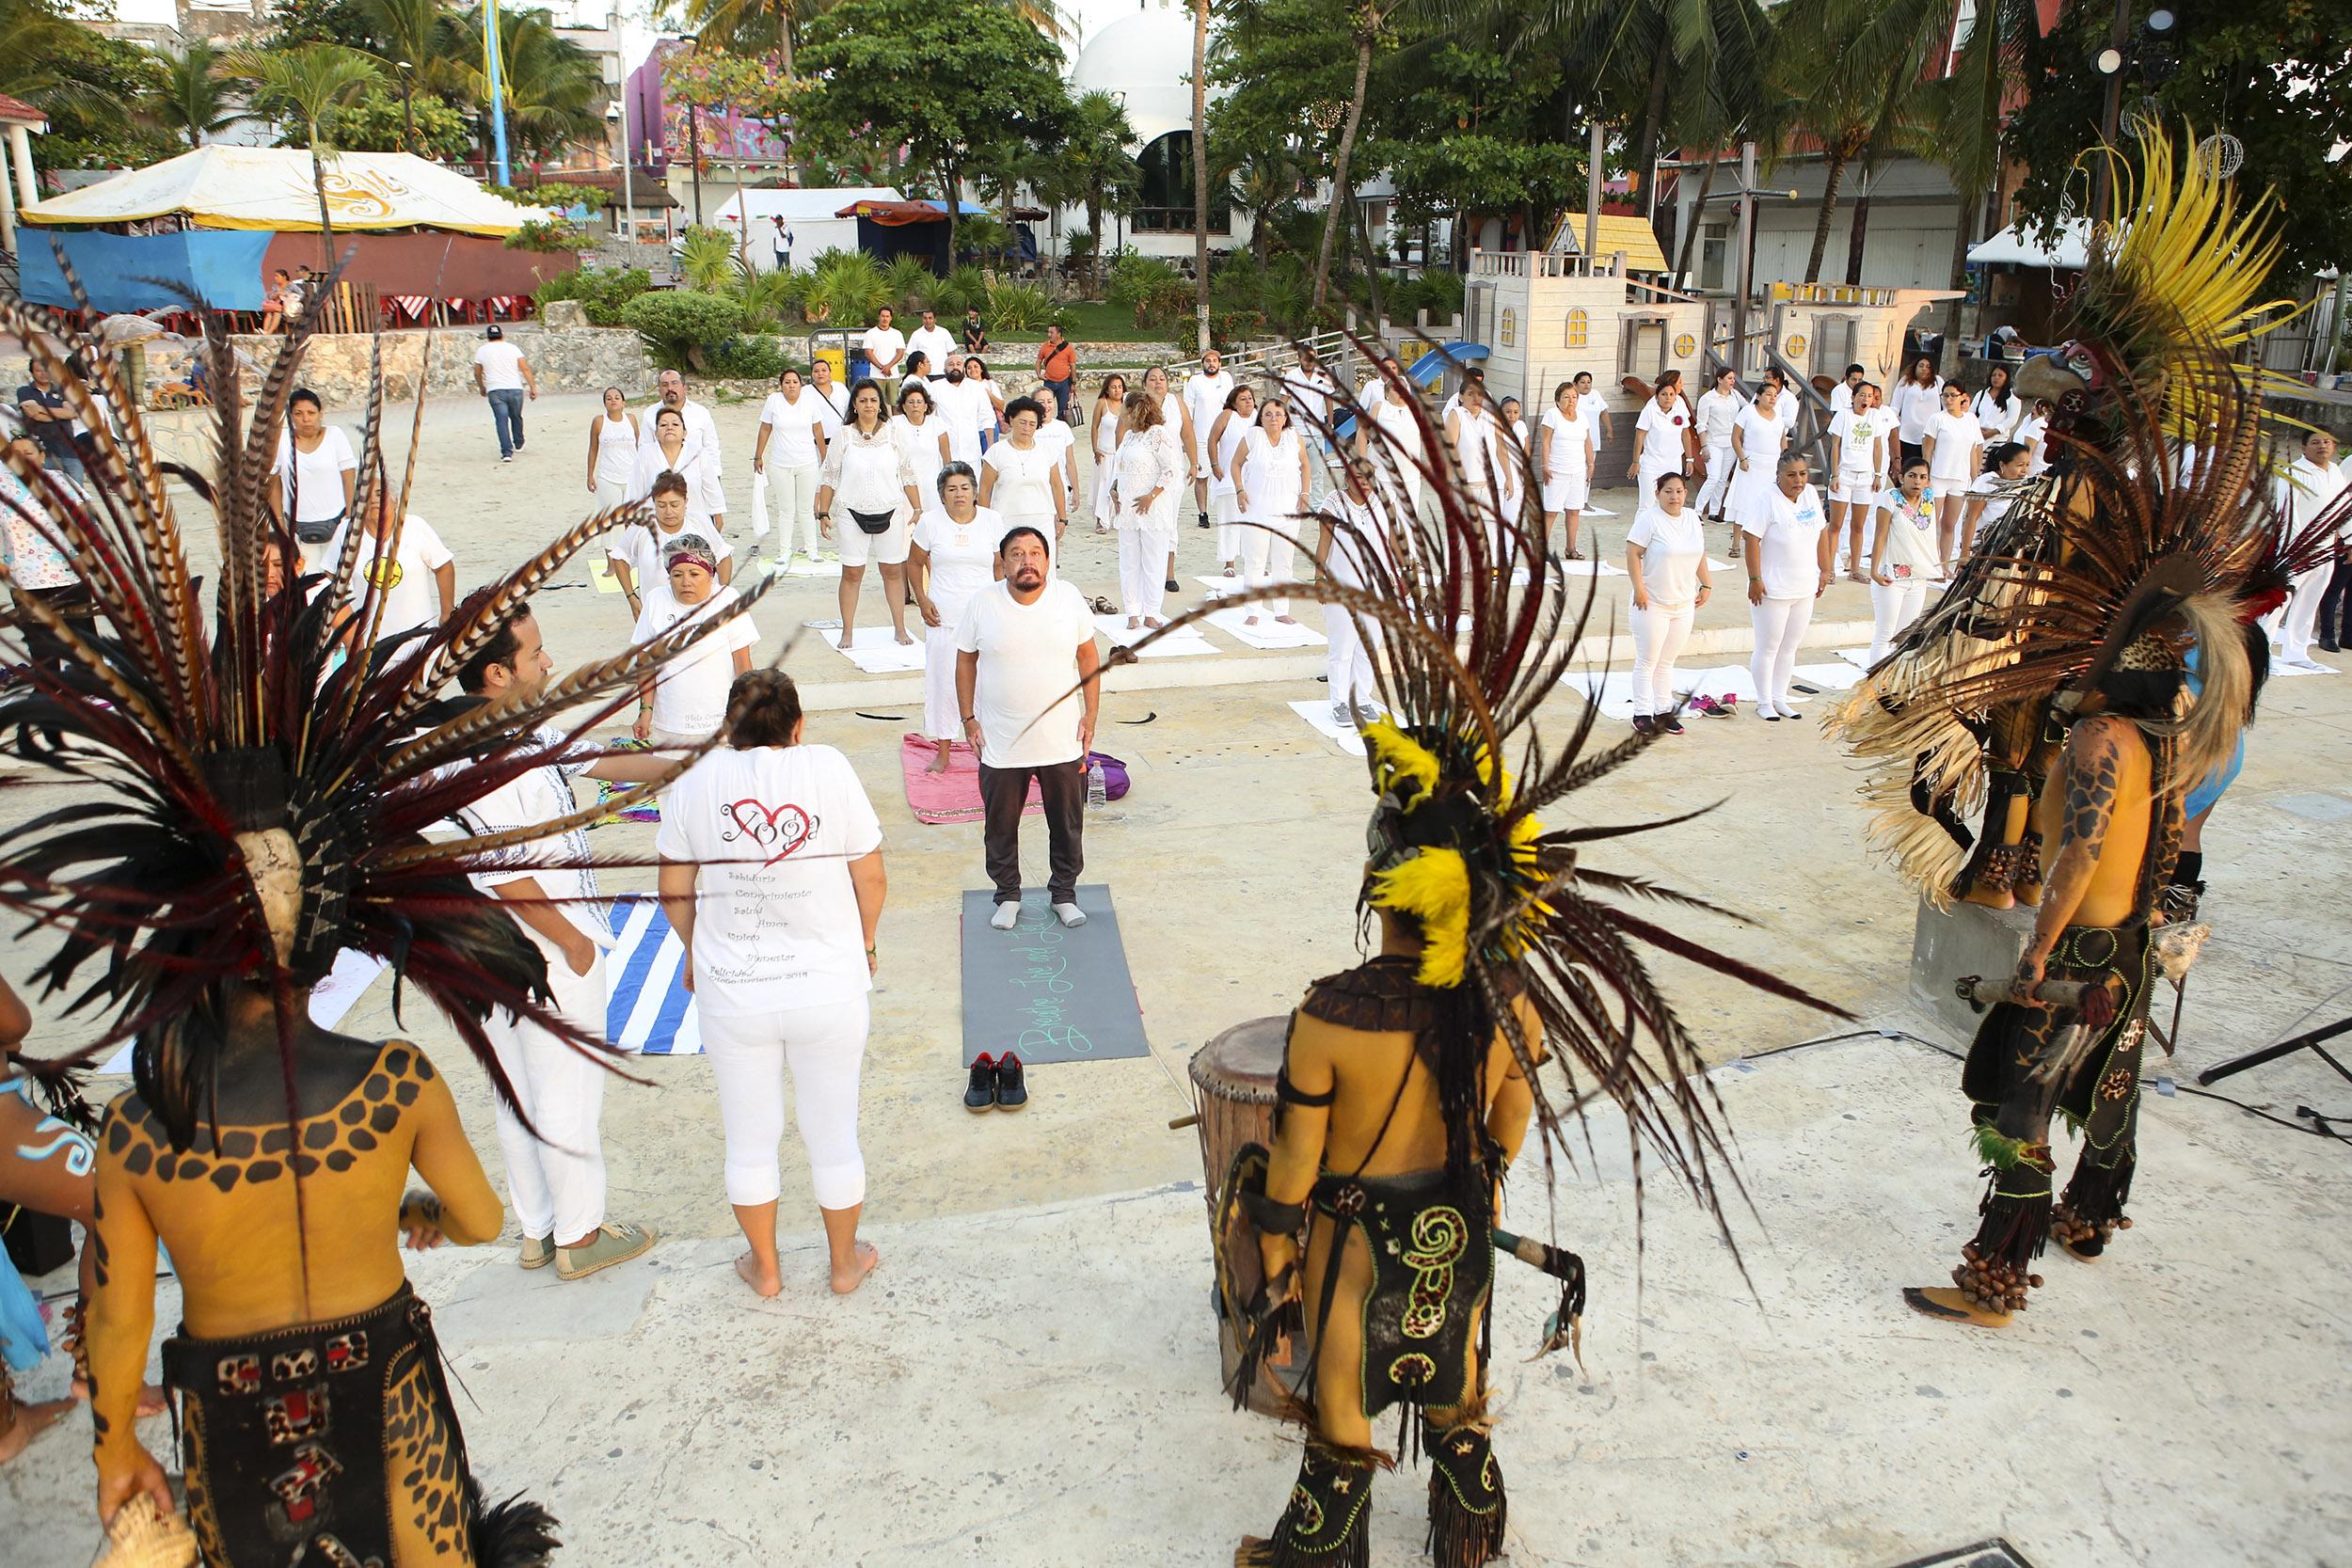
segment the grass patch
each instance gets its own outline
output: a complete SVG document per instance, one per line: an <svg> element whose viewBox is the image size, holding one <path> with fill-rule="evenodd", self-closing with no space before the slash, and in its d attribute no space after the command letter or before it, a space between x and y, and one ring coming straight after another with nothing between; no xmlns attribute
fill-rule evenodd
<svg viewBox="0 0 2352 1568"><path fill-rule="evenodd" d="M1062 325L1066 337L1077 341L1125 342L1167 346L1169 341L1164 333L1136 326L1132 311L1102 302L1066 302L1056 309L1056 318ZM992 333L992 340L1000 344L1034 344L1042 341L1042 330L1030 333Z"/></svg>

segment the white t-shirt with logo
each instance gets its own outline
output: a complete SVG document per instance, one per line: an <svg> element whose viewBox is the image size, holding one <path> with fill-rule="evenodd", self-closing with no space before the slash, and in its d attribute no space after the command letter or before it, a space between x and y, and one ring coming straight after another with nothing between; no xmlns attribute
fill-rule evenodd
<svg viewBox="0 0 2352 1568"><path fill-rule="evenodd" d="M990 768L1041 767L1078 761L1081 754L1077 732L1084 709L1076 687L1078 646L1091 642L1097 631L1084 595L1066 580L1050 578L1037 599L1025 606L1013 600L1009 585L998 581L974 594L958 626L957 649L978 655L974 710L983 736L982 763Z"/></svg>
<svg viewBox="0 0 2352 1568"><path fill-rule="evenodd" d="M1759 538L1761 575L1767 598L1813 598L1822 586L1819 558L1819 540L1827 520L1818 487L1807 483L1793 500L1773 484L1763 507L1768 520L1760 526L1753 515L1742 523L1743 531Z"/></svg>
<svg viewBox="0 0 2352 1568"><path fill-rule="evenodd" d="M365 591L362 578L373 578L384 609L375 635L378 641L421 626L438 625L441 615L435 573L454 559L434 529L422 519L410 514L401 523L396 546L385 542L379 555L379 541L345 522L327 542L322 557L326 572L337 571L344 548L355 548L358 554L351 592L355 609Z"/></svg>
<svg viewBox="0 0 2352 1568"><path fill-rule="evenodd" d="M959 630L961 617L971 599L993 583L994 556L1007 526L994 509L976 506L971 522L959 525L943 508L925 511L911 530L911 543L926 551L930 568L929 593L933 605L940 612L943 627L951 635Z"/></svg>
<svg viewBox="0 0 2352 1568"><path fill-rule="evenodd" d="M618 531L608 546L609 558L630 567L641 597L641 617L660 614L674 618L680 608L670 592L665 558L668 548L690 536L701 539L708 547L715 566L725 562L732 551L723 535L707 525L699 525L690 517L676 533L661 533L658 523L650 526L632 524Z"/></svg>
<svg viewBox="0 0 2352 1568"><path fill-rule="evenodd" d="M1851 410L1838 414L1831 425L1832 433L1839 441L1837 469L1841 474L1868 475L1878 471L1879 465L1873 464L1873 450L1878 431L1869 412L1855 412Z"/></svg>
<svg viewBox="0 0 2352 1568"><path fill-rule="evenodd" d="M651 726L668 736L707 737L723 723L734 675L734 653L754 647L759 636L749 614L740 614L663 665L656 677L650 718ZM631 641L643 643L690 623L715 618L739 601L733 588L717 584L704 602L685 607L665 590L658 604L649 594Z"/></svg>
<svg viewBox="0 0 2352 1568"><path fill-rule="evenodd" d="M843 1002L872 990L850 863L878 850L882 837L873 806L846 757L829 745L721 749L707 754L672 785L664 800L655 847L665 860L699 862L692 949L695 1004L705 1017L746 1017Z"/></svg>
<svg viewBox="0 0 2352 1568"><path fill-rule="evenodd" d="M1671 407L1661 408L1654 397L1645 401L1643 410L1636 422L1636 430L1643 433L1640 467L1654 473L1678 470L1685 457L1684 436L1691 420L1689 408L1678 397Z"/></svg>
<svg viewBox="0 0 2352 1568"><path fill-rule="evenodd" d="M1678 514L1669 514L1655 504L1643 507L1629 531L1626 543L1642 547L1642 578L1652 610L1677 610L1694 604L1699 565L1705 554L1702 518L1694 508L1687 506Z"/></svg>
<svg viewBox="0 0 2352 1568"><path fill-rule="evenodd" d="M477 346L472 362L483 371L483 388L486 390L522 390L525 385L521 372L524 355L516 344L502 341L487 341Z"/></svg>

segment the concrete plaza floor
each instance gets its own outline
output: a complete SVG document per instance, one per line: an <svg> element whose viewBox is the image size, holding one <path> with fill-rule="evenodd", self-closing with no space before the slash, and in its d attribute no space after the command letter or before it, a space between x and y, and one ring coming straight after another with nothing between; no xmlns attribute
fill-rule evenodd
<svg viewBox="0 0 2352 1568"><path fill-rule="evenodd" d="M698 1058L645 1059L605 1101L613 1213L664 1232L648 1259L573 1285L515 1268L513 1242L412 1260L456 1370L473 1463L495 1496L525 1488L564 1519L567 1563L1212 1565L1279 1512L1296 1460L1293 1436L1218 1396L1200 1177L1184 1065L1218 1030L1288 1008L1306 981L1351 962L1364 774L1285 705L1323 698L1311 658L1241 651L1214 631L1217 658L1149 665L1105 701L1102 744L1132 764L1134 793L1089 820L1087 879L1111 887L1152 1054L1036 1070L1020 1116L963 1111L956 962L961 890L981 885L977 827L915 824L897 778L898 739L920 713L905 677L865 677L809 637L787 659L820 702L809 736L847 752L882 816L891 884L862 1123L882 1270L855 1298L830 1297L797 1140L784 1148L787 1291L761 1303L737 1282L709 1075ZM1946 1329L1905 1312L1898 1287L1938 1280L1973 1224L1978 1187L1947 1036L1906 994L1914 905L1863 847L1852 770L1811 725L1706 721L1570 803L1567 817L1623 822L1726 800L1696 822L1605 845L1596 861L1706 894L1759 923L1678 920L1677 927L1779 972L1855 1016L1853 1024L1751 994L1670 958L1657 967L1716 1069L1747 1192L1727 1247L1690 1200L1653 1179L1638 1233L1620 1122L1599 1116L1548 1195L1538 1160L1513 1177L1514 1214L1584 1254L1594 1279L1583 1356L1522 1363L1549 1303L1536 1275L1504 1265L1497 1307L1498 1451L1512 1489L1512 1561L1532 1564L1891 1564L1994 1536L2051 1565L2339 1562L2352 1502L2345 1319L2328 1286L2352 1263L2344 1148L2186 1090L2147 1092L2136 1227L2095 1266L2051 1255L2036 1305L2005 1333ZM2177 1077L2347 1011L2352 935L2336 895L2352 872L2352 679L2275 680L2237 783L2206 835L2213 940L2192 977ZM523 460L500 467L478 404L434 408L416 511L440 527L470 584L583 510L585 400L548 400ZM86 1417L76 1414L0 1474L0 1560L11 1568L69 1568L93 1550ZM2352 1088L2305 1053L2219 1085L2274 1116L2352 1111ZM626 632L621 610L578 573L541 610L560 666L603 652ZM1420 1561L1422 1473L1378 1483L1375 1563ZM761 616L769 658L796 621L829 617L828 583L793 581ZM495 1180L497 1149L480 1075L457 1066L461 1107ZM749 408L722 409L734 499L748 499ZM390 1033L389 987L379 981L344 1027ZM409 1033L453 1065L451 1031L415 1007ZM1092 539L1073 532L1066 572L1094 592ZM599 847L643 850L647 829L598 829ZM1858 588L1839 587L1823 619L1867 616ZM81 1037L44 1006L35 1046ZM35 947L0 949L0 972L22 982ZM37 1397L63 1386L56 1356L24 1382ZM1233 683L1168 685L1194 664ZM613 872L608 890L650 886L649 873ZM1565 723L1582 699L1563 689L1549 715ZM141 1427L160 1455L168 1421Z"/></svg>

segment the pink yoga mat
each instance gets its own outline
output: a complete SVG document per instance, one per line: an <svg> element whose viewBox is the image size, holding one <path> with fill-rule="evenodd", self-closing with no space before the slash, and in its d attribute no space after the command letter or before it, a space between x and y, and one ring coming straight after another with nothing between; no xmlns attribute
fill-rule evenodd
<svg viewBox="0 0 2352 1568"><path fill-rule="evenodd" d="M901 760L905 789L910 807L916 819L927 824L979 822L984 815L979 789L977 754L961 742L954 744L947 771L936 774L928 770L936 753L936 742L917 733L908 733L902 740ZM1041 807L1037 783L1032 779L1025 815L1041 815Z"/></svg>

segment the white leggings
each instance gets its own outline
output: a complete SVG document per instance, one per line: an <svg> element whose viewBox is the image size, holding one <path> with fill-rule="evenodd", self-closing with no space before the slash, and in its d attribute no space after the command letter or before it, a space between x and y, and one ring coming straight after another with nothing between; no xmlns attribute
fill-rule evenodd
<svg viewBox="0 0 2352 1568"><path fill-rule="evenodd" d="M1915 577L1887 584L1871 581L1870 594L1874 617L1873 637L1867 658L1872 666L1887 656L1894 638L1922 613L1930 582L1924 578Z"/></svg>
<svg viewBox="0 0 2352 1568"><path fill-rule="evenodd" d="M729 1203L744 1207L773 1202L781 1193L778 1145L784 1131L784 1072L788 1065L793 1086L797 1124L808 1157L816 1203L824 1210L858 1207L866 1193L866 1170L857 1138L861 1067L868 1032L871 1000L860 993L838 1003L752 1015L700 1017L703 1042L711 1065L724 1132L724 1178Z"/></svg>
<svg viewBox="0 0 2352 1568"><path fill-rule="evenodd" d="M958 622L943 615L943 626L925 628L924 736L932 740L955 740L963 738L956 688Z"/></svg>
<svg viewBox="0 0 2352 1568"><path fill-rule="evenodd" d="M1292 580L1295 546L1290 538L1260 527L1240 528L1240 566L1245 585L1253 588ZM1289 600L1287 595L1246 607L1248 614L1262 610L1278 616L1289 613ZM1279 528L1287 528L1287 522L1275 524Z"/></svg>
<svg viewBox="0 0 2352 1568"><path fill-rule="evenodd" d="M1632 699L1636 716L1659 716L1672 713L1675 704L1674 683L1676 661L1692 630L1695 607L1691 604L1669 608L1653 605L1650 609L1631 607L1629 617L1636 649L1632 671Z"/></svg>
<svg viewBox="0 0 2352 1568"><path fill-rule="evenodd" d="M814 512L814 499L818 486L819 466L814 463L792 466L771 464L768 470L771 506L779 534L778 550L780 559L788 562L795 551L813 559L817 556L820 536Z"/></svg>
<svg viewBox="0 0 2352 1568"><path fill-rule="evenodd" d="M1367 621L1366 627L1375 641L1369 644L1359 636L1356 620L1343 606L1326 605L1323 613L1327 642L1327 662L1329 699L1334 705L1349 701L1360 705L1373 704L1376 696L1375 673L1377 625Z"/></svg>
<svg viewBox="0 0 2352 1568"><path fill-rule="evenodd" d="M612 510L626 504L629 499L629 477L625 474L617 478L597 478L596 485L596 505L599 511Z"/></svg>
<svg viewBox="0 0 2352 1568"><path fill-rule="evenodd" d="M1246 531L1235 520L1238 510L1238 499L1233 493L1212 494L1212 510L1216 526L1216 559L1220 565L1236 562L1240 555L1242 537Z"/></svg>
<svg viewBox="0 0 2352 1568"><path fill-rule="evenodd" d="M1174 531L1124 526L1117 531L1121 602L1125 615L1160 618L1164 602L1167 561L1175 545Z"/></svg>
<svg viewBox="0 0 2352 1568"><path fill-rule="evenodd" d="M1709 443L1704 449L1707 476L1699 490L1695 503L1696 510L1703 515L1713 515L1719 511L1727 495L1731 482L1737 470L1737 459L1730 444L1719 446Z"/></svg>
<svg viewBox="0 0 2352 1568"><path fill-rule="evenodd" d="M1750 608L1755 644L1749 668L1761 703L1786 709L1799 646L1812 618L1815 600L1811 595L1789 598L1769 597Z"/></svg>

